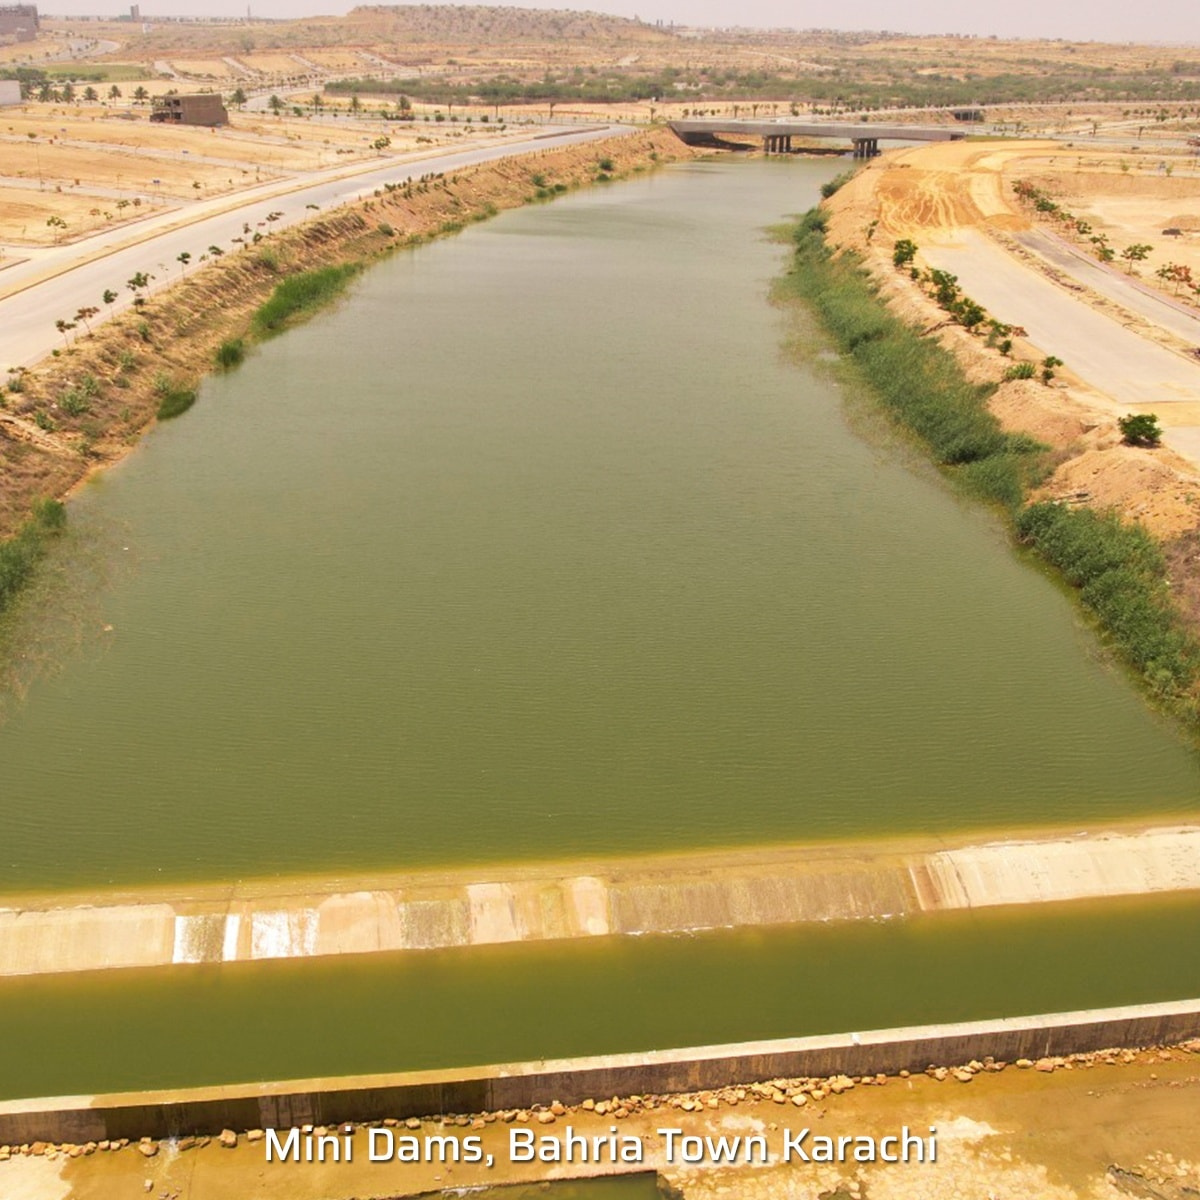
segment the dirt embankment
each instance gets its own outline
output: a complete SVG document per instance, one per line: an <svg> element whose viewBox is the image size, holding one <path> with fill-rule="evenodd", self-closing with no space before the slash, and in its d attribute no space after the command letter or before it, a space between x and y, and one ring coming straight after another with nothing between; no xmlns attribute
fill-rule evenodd
<svg viewBox="0 0 1200 1200"><path fill-rule="evenodd" d="M1194 568L1200 551L1200 473L1195 464L1165 446L1151 449L1124 445L1117 425L1118 403L1072 374L1068 363L1049 387L1037 379L1002 381L1006 369L1019 360L1037 363L1055 347L1034 346L1017 332L1009 359L987 344L985 324L974 334L952 320L907 272L893 267L892 252L897 239L908 238L919 244L947 243L983 232L1009 247L1011 235L1031 228L1031 217L1010 199L1012 164L1062 151L1048 142L989 145L962 143L899 152L871 163L828 202L830 243L858 252L892 310L951 349L974 381L1000 383L989 405L1005 429L1029 434L1052 447L1054 470L1036 496L1118 511L1126 518L1138 521L1165 544L1176 593L1192 616L1200 619L1200 589ZM1005 312L998 318L1019 323L1022 314Z"/></svg>
<svg viewBox="0 0 1200 1200"><path fill-rule="evenodd" d="M349 261L369 263L416 242L451 233L502 210L608 178L617 178L697 154L665 130L657 129L631 136L523 155L377 192L373 197L246 245L244 250L209 260L170 290L159 293L140 310L129 312L80 337L33 370L11 378L0 398L0 540L15 533L38 498L65 495L91 472L124 456L153 421L164 392L192 387L213 368L215 351L224 339L246 335L253 312L281 279L297 272Z"/></svg>

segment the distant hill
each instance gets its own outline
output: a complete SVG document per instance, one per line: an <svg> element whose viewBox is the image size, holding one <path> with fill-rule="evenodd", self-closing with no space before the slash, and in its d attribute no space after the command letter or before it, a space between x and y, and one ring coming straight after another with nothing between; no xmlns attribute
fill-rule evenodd
<svg viewBox="0 0 1200 1200"><path fill-rule="evenodd" d="M426 45L473 47L574 42L600 46L666 43L675 40L669 31L634 20L599 13L492 6L424 5L359 6L345 16L231 24L194 24L167 22L153 25L147 34L133 34L122 49L122 55L152 58L172 53L230 54L326 47L360 47L385 51L389 46Z"/></svg>
<svg viewBox="0 0 1200 1200"><path fill-rule="evenodd" d="M347 24L362 29L364 38L379 37L387 41L484 45L556 41L621 42L667 39L671 35L662 29L634 20L588 11L546 10L501 6L420 5L376 5L355 7L344 19Z"/></svg>

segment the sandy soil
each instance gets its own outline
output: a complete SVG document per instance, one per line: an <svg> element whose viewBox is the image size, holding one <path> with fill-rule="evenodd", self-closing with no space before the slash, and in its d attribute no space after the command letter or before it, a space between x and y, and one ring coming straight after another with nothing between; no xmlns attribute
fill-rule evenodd
<svg viewBox="0 0 1200 1200"><path fill-rule="evenodd" d="M1068 363L1055 388L1029 382L1001 383L992 407L1007 428L1029 432L1052 445L1062 462L1043 490L1049 496L1117 509L1169 540L1200 527L1200 463L1166 448L1143 450L1122 446L1116 416L1141 406L1186 421L1200 397L1200 368L1122 327L1134 323L1112 305L1088 304L1097 299L1077 287L1060 286L1035 262L1009 254L1011 236L1032 227L1033 217L1012 199L1011 180L1038 171L1043 178L1056 166L1073 174L1077 162L1058 143L1014 141L997 147L974 143L939 144L890 154L874 162L830 202L830 239L860 251L898 312L938 333L979 381L998 381L1008 363L978 337L945 322L945 314L889 261L894 240L907 236L925 249L919 259L969 275L980 300L1002 320L1030 326L1048 325L1033 341L1018 339L1013 358L1035 359L1058 352ZM1064 353L1057 331L1079 326L1070 354ZM1118 340L1131 356L1115 369L1108 361ZM1154 185L1184 190L1189 181L1163 178ZM1161 375L1165 381L1159 393L1145 392L1146 382ZM1180 199L1170 195L1154 201L1180 205ZM1175 344L1179 338L1163 330L1162 341ZM1148 374L1135 368L1142 357L1149 363ZM872 220L879 223L873 239L866 236ZM1094 188L1105 178L1093 171ZM991 305L985 291L1000 301Z"/></svg>
<svg viewBox="0 0 1200 1200"><path fill-rule="evenodd" d="M1200 1183L1200 1068L1193 1052L1166 1050L1110 1057L1116 1065L1077 1062L1049 1073L1014 1068L974 1073L966 1083L927 1077L873 1079L797 1107L784 1088L767 1085L663 1099L654 1110L624 1117L576 1108L543 1125L529 1114L468 1114L444 1125L431 1122L396 1133L476 1135L496 1161L490 1170L460 1165L367 1162L367 1133L354 1132L354 1160L335 1164L266 1164L263 1141L223 1148L214 1141L188 1149L166 1142L148 1159L135 1148L0 1161L0 1189L15 1200L102 1200L148 1193L177 1200L346 1200L352 1197L390 1197L589 1173L587 1167L513 1164L508 1153L510 1128L530 1126L540 1135L564 1136L567 1124L584 1136L616 1132L643 1139L647 1167L658 1169L686 1200L732 1197L742 1200L1054 1200L1185 1200ZM783 1130L812 1129L812 1136L884 1136L906 1124L915 1131L937 1130L938 1158L936 1164L780 1164ZM765 1135L774 1161L770 1167L667 1164L660 1128L705 1136Z"/></svg>
<svg viewBox="0 0 1200 1200"><path fill-rule="evenodd" d="M381 122L341 118L334 123L266 114L233 112L230 125L216 130L151 124L145 108L108 109L99 105L65 108L30 105L7 111L0 132L0 189L5 189L5 202L0 205L0 241L16 247L49 245L100 231L131 217L135 198L142 205L189 204L240 191L265 181L328 168L382 160L460 141L468 130L475 137L506 137L496 126L389 123L384 133L391 143L381 152L371 144L381 135ZM68 222L67 230L45 224L52 215Z"/></svg>

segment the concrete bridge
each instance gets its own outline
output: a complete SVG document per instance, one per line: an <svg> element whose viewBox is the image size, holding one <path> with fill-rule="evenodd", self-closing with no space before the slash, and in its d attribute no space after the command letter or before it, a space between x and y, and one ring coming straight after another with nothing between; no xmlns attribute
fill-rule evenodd
<svg viewBox="0 0 1200 1200"><path fill-rule="evenodd" d="M961 140L967 136L966 131L950 127L854 122L783 120L744 120L724 118L678 120L669 122L671 130L686 143L692 145L719 144L718 134L739 134L762 138L764 153L791 153L793 138L819 138L846 139L852 143L854 158L869 158L879 154L879 141L948 141Z"/></svg>

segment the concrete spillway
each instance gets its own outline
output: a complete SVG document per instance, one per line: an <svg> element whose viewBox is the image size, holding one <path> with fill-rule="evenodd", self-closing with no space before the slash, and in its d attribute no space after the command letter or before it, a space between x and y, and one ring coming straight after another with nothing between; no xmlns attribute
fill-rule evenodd
<svg viewBox="0 0 1200 1200"><path fill-rule="evenodd" d="M963 139L966 135L964 131L950 127L854 122L783 120L744 120L724 118L695 118L669 122L670 128L686 143L694 145L714 144L721 134L737 135L761 138L766 152L791 152L793 138L810 139L826 138L851 141L856 157L872 157L879 152L879 141L950 141Z"/></svg>
<svg viewBox="0 0 1200 1200"><path fill-rule="evenodd" d="M504 868L487 873L462 871L212 886L160 894L0 900L0 976L211 962L236 962L573 938L909 916L927 912L1200 889L1200 827L1133 829L933 847L901 843L844 844Z"/></svg>

